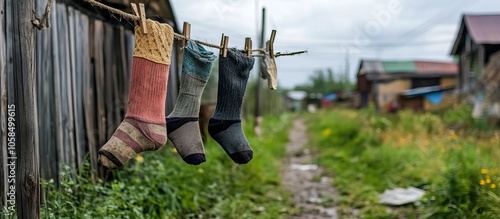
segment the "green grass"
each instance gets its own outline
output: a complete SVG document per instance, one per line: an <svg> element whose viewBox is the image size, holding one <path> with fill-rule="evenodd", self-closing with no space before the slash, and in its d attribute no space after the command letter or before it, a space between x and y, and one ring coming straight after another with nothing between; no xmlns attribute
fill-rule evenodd
<svg viewBox="0 0 500 219"><path fill-rule="evenodd" d="M308 117L309 131L317 156L317 161L333 175L334 185L342 196L337 202L340 214L344 217L352 217L354 211L360 211L360 218L397 218L402 216L406 218L494 218L499 217L500 176L499 172L500 164L500 134L496 131L484 131L467 117L467 110L454 108L449 113L433 114L416 114L404 111L394 115L377 115L371 110L358 111L342 109L324 111ZM378 196L386 189L409 186L417 187L426 190L427 194L421 202L397 208L392 208L378 204ZM456 130L445 127L454 127L450 122L461 123L460 128ZM489 183L480 184L480 180L485 180L490 177ZM488 170L488 174L481 174L482 169ZM459 121L462 115L464 122Z"/></svg>
<svg viewBox="0 0 500 219"><path fill-rule="evenodd" d="M42 218L287 218L287 215L294 211L290 202L290 195L280 188L280 169L285 150L285 146L288 140L288 129L291 117L287 115L277 117L265 117L263 130L264 135L262 139L256 138L249 124L245 124L245 132L254 151L254 159L247 165L235 165L218 144L211 139L206 145L207 162L198 166L192 166L184 163L177 153L168 145L158 152L148 152L142 153L143 161L139 158L134 159L132 163L128 163L123 169L113 172L114 179L108 182L99 181L92 184L87 161L77 173L66 167L62 168L62 181L60 187L56 189L52 181L42 181L46 202L41 208Z"/></svg>
<svg viewBox="0 0 500 219"><path fill-rule="evenodd" d="M449 110L436 113L416 114L404 111L394 115L378 115L372 110L357 111L342 109L336 109L307 116L312 151L318 162L333 178L333 184L340 194L340 199L334 201L342 218L500 218L500 136L500 131L492 127L484 128L483 123L471 119L467 108L456 107ZM286 218L298 211L292 207L291 195L281 187L280 176L291 119L290 115L264 118L263 139L256 138L249 123L243 126L254 151L254 158L248 165L235 165L212 139L206 145L207 162L198 166L186 165L169 144L158 152L147 152L142 154L143 160L137 158L120 170L113 172L113 180L106 182L91 180L88 162L77 171L62 166L62 183L57 189L52 181L43 181L45 203L41 208L42 218ZM386 189L413 186L426 190L426 194L421 201L397 208L378 204L378 196Z"/></svg>

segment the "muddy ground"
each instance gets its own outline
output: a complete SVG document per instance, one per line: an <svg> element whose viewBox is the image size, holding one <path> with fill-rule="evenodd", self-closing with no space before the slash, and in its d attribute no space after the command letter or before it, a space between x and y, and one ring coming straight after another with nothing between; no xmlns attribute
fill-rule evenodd
<svg viewBox="0 0 500 219"><path fill-rule="evenodd" d="M300 214L292 216L293 219L334 219L339 218L334 204L338 197L336 190L332 186L331 177L324 176L322 168L313 163L313 158L309 150L308 144L309 140L306 131L306 127L302 119L296 119L293 127L289 134L290 141L287 146L286 162L283 169L282 176L282 182L286 189L293 193L295 202L300 209Z"/></svg>

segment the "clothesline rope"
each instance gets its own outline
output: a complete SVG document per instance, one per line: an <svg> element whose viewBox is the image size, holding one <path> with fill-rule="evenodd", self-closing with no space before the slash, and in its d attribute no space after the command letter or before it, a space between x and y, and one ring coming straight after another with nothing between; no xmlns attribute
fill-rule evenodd
<svg viewBox="0 0 500 219"><path fill-rule="evenodd" d="M104 9L107 10L112 13L117 14L125 18L136 21L140 20L140 17L133 14L127 13L118 9L112 7L94 0L84 0L84 2L86 2L90 4ZM221 46L202 41L191 39L189 39L199 44L209 47L219 49L223 49ZM279 53L281 52L276 53L275 57L284 56L290 56L304 53L308 52L306 50L302 51L301 51L289 53ZM174 33L174 38L178 39L179 40L190 40L185 38L183 35L177 33ZM260 48L256 49L252 49L251 52L256 51L264 53L266 53L266 49Z"/></svg>

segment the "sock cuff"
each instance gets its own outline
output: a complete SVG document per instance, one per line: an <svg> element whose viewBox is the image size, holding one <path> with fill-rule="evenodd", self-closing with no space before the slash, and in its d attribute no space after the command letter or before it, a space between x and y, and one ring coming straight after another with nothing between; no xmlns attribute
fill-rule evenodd
<svg viewBox="0 0 500 219"><path fill-rule="evenodd" d="M241 116L241 108L250 72L253 67L254 62L254 58L245 56L244 54L236 49L233 48L228 50L228 53L226 57L219 57L219 77L217 99L217 103L213 118L224 119L239 119Z"/></svg>
<svg viewBox="0 0 500 219"><path fill-rule="evenodd" d="M146 122L158 124L165 124L165 106L166 90L168 78L169 65L159 64L143 58L133 57L132 64L132 73L130 83L130 90L126 117L133 117Z"/></svg>
<svg viewBox="0 0 500 219"><path fill-rule="evenodd" d="M191 40L189 40L185 49L184 47L183 64L182 71L195 77L206 81L208 80L211 72L212 65L216 57L213 52L208 51L202 46Z"/></svg>
<svg viewBox="0 0 500 219"><path fill-rule="evenodd" d="M134 57L141 57L160 64L170 65L174 34L173 30L171 26L167 24L164 24L148 19L146 21L146 25L148 32L147 34L143 34L140 27L137 25L135 28L135 42Z"/></svg>
<svg viewBox="0 0 500 219"><path fill-rule="evenodd" d="M250 72L250 71L253 67L255 60L253 57L249 57L245 55L240 51L235 48L230 48L232 49L228 49L227 57L223 57L219 59L220 68L229 69L243 78L247 78L249 76Z"/></svg>

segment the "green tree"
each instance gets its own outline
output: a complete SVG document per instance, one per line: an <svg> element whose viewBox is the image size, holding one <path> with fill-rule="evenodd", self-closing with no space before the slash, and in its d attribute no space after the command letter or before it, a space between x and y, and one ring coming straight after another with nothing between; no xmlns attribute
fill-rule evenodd
<svg viewBox="0 0 500 219"><path fill-rule="evenodd" d="M353 88L353 84L346 73L335 73L332 69L328 68L326 71L321 69L319 70L315 70L313 74L309 77L309 81L304 84L299 85L294 88L296 90L301 90L305 91L309 93L321 93L325 94L333 91L348 90Z"/></svg>

